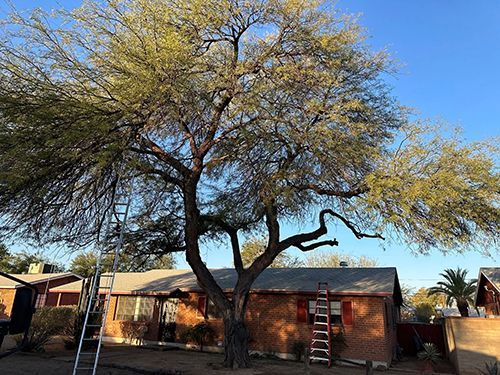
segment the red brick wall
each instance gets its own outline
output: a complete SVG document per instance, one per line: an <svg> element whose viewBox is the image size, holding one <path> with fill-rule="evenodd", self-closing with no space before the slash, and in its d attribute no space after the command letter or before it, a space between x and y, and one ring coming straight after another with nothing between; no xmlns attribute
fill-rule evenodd
<svg viewBox="0 0 500 375"><path fill-rule="evenodd" d="M312 334L312 325L297 322L297 299L314 299L314 296L279 294L251 294L248 306L247 317L247 323L250 333L250 349L268 352L291 353L293 344L298 341L302 341L308 344ZM336 298L332 296L330 300L350 301L353 305L354 324L344 326L346 342L348 346L342 351L341 356L345 358L364 360L368 359L376 361L391 362L393 348L396 341L396 330L393 324L387 325L385 314L385 301L383 297L340 297ZM197 312L199 294L191 294L189 298L181 300L177 318L178 338L182 337L181 333L187 326L199 323L204 320ZM222 319L208 319L207 321L212 327L216 333L214 343L223 339L223 330ZM334 332L338 331L340 327L334 327Z"/></svg>
<svg viewBox="0 0 500 375"><path fill-rule="evenodd" d="M315 295L284 294L251 294L248 306L246 319L250 334L250 349L267 352L284 353L291 353L293 344L298 341L308 344L312 334L312 324L297 322L297 301L307 299L315 300ZM392 304L392 299L381 297L339 296L331 296L330 300L347 301L352 302L353 312L353 324L344 326L345 335L347 346L341 353L342 357L352 359L381 361L390 363L394 346L396 342L396 326L392 321L392 313L389 321L386 315L385 303ZM188 327L196 324L205 321L214 329L215 333L213 340L207 345L216 345L218 341L223 341L223 323L221 319L206 319L198 313L198 299L202 294L191 293L187 298L180 300L177 316L177 341L181 340L183 331ZM117 296L112 296L106 324L106 335L116 337L124 337L124 326L131 324L137 325L146 323L142 322L132 323L115 319ZM158 341L159 303L155 303L153 317L148 324L149 328L144 338L147 340ZM339 327L333 327L334 332L338 332Z"/></svg>

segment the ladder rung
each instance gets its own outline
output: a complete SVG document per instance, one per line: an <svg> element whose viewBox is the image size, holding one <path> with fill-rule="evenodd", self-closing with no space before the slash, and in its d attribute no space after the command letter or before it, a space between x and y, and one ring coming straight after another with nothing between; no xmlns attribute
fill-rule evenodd
<svg viewBox="0 0 500 375"><path fill-rule="evenodd" d="M327 298L319 297L318 297L317 300L325 300L326 302Z"/></svg>
<svg viewBox="0 0 500 375"><path fill-rule="evenodd" d="M80 367L76 368L77 372L79 370L93 370L93 367Z"/></svg>
<svg viewBox="0 0 500 375"><path fill-rule="evenodd" d="M313 334L319 333L328 335L328 331L313 330Z"/></svg>
<svg viewBox="0 0 500 375"><path fill-rule="evenodd" d="M320 322L316 321L318 322L314 322L314 324L327 325L329 324L326 322Z"/></svg>
<svg viewBox="0 0 500 375"><path fill-rule="evenodd" d="M310 359L313 360L317 360L328 361L331 359L320 357L311 356Z"/></svg>
<svg viewBox="0 0 500 375"><path fill-rule="evenodd" d="M328 343L328 340L318 339L312 339L312 343L318 342L327 343Z"/></svg>
<svg viewBox="0 0 500 375"><path fill-rule="evenodd" d="M103 325L99 324L87 324L87 327L100 327Z"/></svg>
<svg viewBox="0 0 500 375"><path fill-rule="evenodd" d="M327 314L317 313L314 315L317 316L328 317L328 315Z"/></svg>
<svg viewBox="0 0 500 375"><path fill-rule="evenodd" d="M97 341L100 339L96 338L83 338L84 341Z"/></svg>
<svg viewBox="0 0 500 375"><path fill-rule="evenodd" d="M91 311L89 313L98 314L102 314L105 312L103 311Z"/></svg>
<svg viewBox="0 0 500 375"><path fill-rule="evenodd" d="M329 351L329 349L319 348L311 348L310 350L311 352L316 351L320 351L328 353Z"/></svg>

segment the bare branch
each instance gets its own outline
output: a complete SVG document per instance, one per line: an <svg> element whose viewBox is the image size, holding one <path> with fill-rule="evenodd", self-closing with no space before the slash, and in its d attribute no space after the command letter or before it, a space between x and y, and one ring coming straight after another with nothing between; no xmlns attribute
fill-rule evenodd
<svg viewBox="0 0 500 375"><path fill-rule="evenodd" d="M365 186L361 186L354 189L345 191L341 190L336 190L324 188L318 185L309 183L311 184L304 184L296 185L292 184L292 187L300 191L311 190L320 195L332 196L336 197L345 198L351 198L356 197L364 193L368 192L369 189Z"/></svg>
<svg viewBox="0 0 500 375"><path fill-rule="evenodd" d="M328 240L322 241L308 245L296 244L292 246L299 248L297 249L299 249L304 252L310 251L322 246L338 246L339 242L336 239L332 240Z"/></svg>

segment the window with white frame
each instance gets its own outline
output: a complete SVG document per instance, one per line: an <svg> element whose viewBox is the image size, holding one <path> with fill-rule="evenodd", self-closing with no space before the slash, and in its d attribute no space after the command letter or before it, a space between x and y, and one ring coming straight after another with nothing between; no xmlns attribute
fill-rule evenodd
<svg viewBox="0 0 500 375"><path fill-rule="evenodd" d="M115 320L142 321L146 321L151 319L153 314L154 305L155 299L154 297L132 296L119 296L118 299L115 317Z"/></svg>
<svg viewBox="0 0 500 375"><path fill-rule="evenodd" d="M330 301L330 324L342 324L342 310L340 301ZM316 300L308 300L308 323L313 325L315 316L316 308ZM325 312L326 309L321 309L321 313Z"/></svg>

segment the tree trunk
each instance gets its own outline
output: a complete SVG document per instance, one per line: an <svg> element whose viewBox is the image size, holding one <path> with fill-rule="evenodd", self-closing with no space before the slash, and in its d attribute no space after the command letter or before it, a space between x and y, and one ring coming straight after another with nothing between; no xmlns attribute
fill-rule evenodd
<svg viewBox="0 0 500 375"><path fill-rule="evenodd" d="M230 317L224 318L224 341L225 353L224 366L230 368L246 368L250 367L250 358L248 350L248 345L249 333L243 318L238 318L232 313Z"/></svg>
<svg viewBox="0 0 500 375"><path fill-rule="evenodd" d="M468 303L465 301L457 301L457 306L460 313L462 317L469 317L468 307Z"/></svg>

